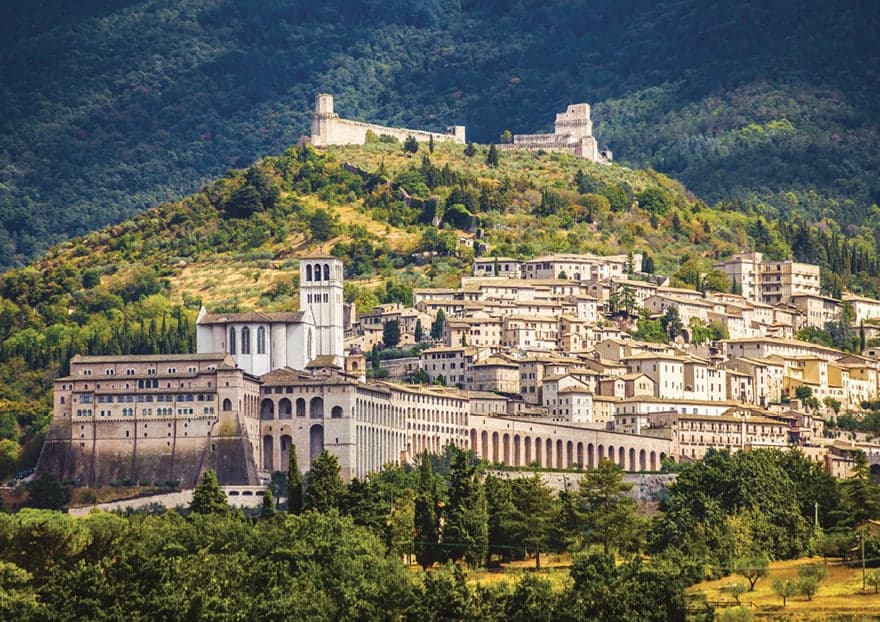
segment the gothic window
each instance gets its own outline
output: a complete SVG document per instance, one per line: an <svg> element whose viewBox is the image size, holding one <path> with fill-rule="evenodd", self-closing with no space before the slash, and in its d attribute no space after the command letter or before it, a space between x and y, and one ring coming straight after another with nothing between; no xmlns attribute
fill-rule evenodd
<svg viewBox="0 0 880 622"><path fill-rule="evenodd" d="M248 327L243 327L241 331L241 354L250 354L250 331Z"/></svg>
<svg viewBox="0 0 880 622"><path fill-rule="evenodd" d="M265 328L261 326L262 327L258 327L257 336L257 354L265 354L266 349L265 342Z"/></svg>
<svg viewBox="0 0 880 622"><path fill-rule="evenodd" d="M230 354L236 354L236 338L234 326L229 328L228 350Z"/></svg>
<svg viewBox="0 0 880 622"><path fill-rule="evenodd" d="M323 267L323 274L325 282L330 280L330 269L329 264L325 264Z"/></svg>
<svg viewBox="0 0 880 622"><path fill-rule="evenodd" d="M312 269L311 265L306 265L306 281L311 281L312 279Z"/></svg>

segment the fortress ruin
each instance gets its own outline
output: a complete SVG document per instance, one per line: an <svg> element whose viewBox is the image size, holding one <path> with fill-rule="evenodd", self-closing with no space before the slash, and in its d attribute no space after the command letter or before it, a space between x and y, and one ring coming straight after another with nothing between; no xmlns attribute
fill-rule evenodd
<svg viewBox="0 0 880 622"><path fill-rule="evenodd" d="M315 99L315 106L312 118L311 143L317 147L336 145L361 145L366 142L367 132L370 131L377 135L388 135L403 141L411 136L420 142L427 142L432 139L439 142L453 142L459 144L465 144L465 126L449 126L445 133L439 133L402 128L393 128L341 118L334 110L334 100L331 94L318 94Z"/></svg>
<svg viewBox="0 0 880 622"><path fill-rule="evenodd" d="M592 123L590 115L590 105L585 102L568 106L565 112L557 113L555 123L554 134L523 134L513 135L513 144L501 145L506 149L540 150L566 152L599 163L609 163L613 160L611 150L600 151L596 140L592 133Z"/></svg>

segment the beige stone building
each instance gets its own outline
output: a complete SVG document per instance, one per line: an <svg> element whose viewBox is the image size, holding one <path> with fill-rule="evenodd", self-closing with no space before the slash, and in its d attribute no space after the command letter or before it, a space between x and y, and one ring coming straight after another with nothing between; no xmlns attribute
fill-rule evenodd
<svg viewBox="0 0 880 622"><path fill-rule="evenodd" d="M502 148L567 152L598 163L610 163L612 159L612 154L610 150L600 151L596 140L592 133L592 126L590 105L585 102L568 106L565 112L557 113L554 126L554 134L514 134L512 144L501 145Z"/></svg>
<svg viewBox="0 0 880 622"><path fill-rule="evenodd" d="M762 253L738 253L726 261L715 264L715 268L725 272L733 285L748 299L773 305L789 302L792 297L798 295L819 295L821 288L819 267L815 265L789 261L764 261Z"/></svg>

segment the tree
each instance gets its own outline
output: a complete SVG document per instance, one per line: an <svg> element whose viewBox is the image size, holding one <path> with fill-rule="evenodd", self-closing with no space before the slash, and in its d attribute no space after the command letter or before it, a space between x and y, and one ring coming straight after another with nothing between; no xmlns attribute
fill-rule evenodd
<svg viewBox="0 0 880 622"><path fill-rule="evenodd" d="M417 318L417 319L414 331L414 338L416 343L420 343L423 339L424 336L423 331L423 327L422 323L421 318Z"/></svg>
<svg viewBox="0 0 880 622"><path fill-rule="evenodd" d="M339 509L345 491L345 487L340 476L340 466L337 458L325 449L312 461L312 466L305 479L304 509L312 509L322 513L326 513L333 509Z"/></svg>
<svg viewBox="0 0 880 622"><path fill-rule="evenodd" d="M507 523L507 528L511 535L512 540L524 546L527 550L535 553L535 569L540 569L540 556L542 548L546 547L549 537L556 506L556 500L552 491L536 472L532 477L514 480L511 484L512 500L514 506Z"/></svg>
<svg viewBox="0 0 880 622"><path fill-rule="evenodd" d="M732 595L734 598L737 605L740 605L741 596L751 590L747 585L741 582L738 582L728 586L725 586L722 590Z"/></svg>
<svg viewBox="0 0 880 622"><path fill-rule="evenodd" d="M666 191L656 187L652 187L644 190L635 196L641 208L654 214L660 215L664 214L670 210L672 206L672 199Z"/></svg>
<svg viewBox="0 0 880 622"><path fill-rule="evenodd" d="M765 555L755 555L750 557L738 559L735 563L733 569L734 573L739 574L746 578L749 583L749 587L748 591L753 591L756 583L760 578L764 578L768 575L769 569L769 561Z"/></svg>
<svg viewBox="0 0 880 622"><path fill-rule="evenodd" d="M27 488L29 496L28 506L36 508L51 509L59 510L70 501L71 495L70 487L64 484L56 477L47 473L43 473L27 484Z"/></svg>
<svg viewBox="0 0 880 622"><path fill-rule="evenodd" d="M637 301L635 291L630 285L613 285L611 293L609 297L609 304L613 313L624 313L629 316L633 314L637 306Z"/></svg>
<svg viewBox="0 0 880 622"><path fill-rule="evenodd" d="M683 325L680 318L678 308L674 306L669 306L661 319L661 325L666 333L669 340L673 341L683 332Z"/></svg>
<svg viewBox="0 0 880 622"><path fill-rule="evenodd" d="M475 145L473 144L475 143L468 143L465 148L464 151L464 155L467 157L472 157L476 154L477 150Z"/></svg>
<svg viewBox="0 0 880 622"><path fill-rule="evenodd" d="M249 218L254 212L262 211L263 207L262 198L258 190L249 184L245 184L234 191L224 205L224 210L230 217L237 218Z"/></svg>
<svg viewBox="0 0 880 622"><path fill-rule="evenodd" d="M273 518L276 514L275 502L273 492L272 494L271 488L267 488L264 494L262 501L260 515L260 520L265 520Z"/></svg>
<svg viewBox="0 0 880 622"><path fill-rule="evenodd" d="M386 348L392 348L398 345L401 338L400 325L398 320L388 320L383 327L383 343Z"/></svg>
<svg viewBox="0 0 880 622"><path fill-rule="evenodd" d="M289 451L289 458L287 478L287 483L288 513L293 514L300 514L303 509L304 498L303 493L303 478L298 466L296 446L292 444Z"/></svg>
<svg viewBox="0 0 880 622"><path fill-rule="evenodd" d="M426 451L421 455L419 471L419 480L414 509L415 535L414 550L417 562L425 569L431 566L434 562L439 560L439 523L437 515L437 501L434 477L430 457Z"/></svg>
<svg viewBox="0 0 880 622"><path fill-rule="evenodd" d="M866 576L866 583L871 586L875 588L875 594L880 593L880 571L875 571Z"/></svg>
<svg viewBox="0 0 880 622"><path fill-rule="evenodd" d="M798 572L797 589L799 593L807 597L808 601L812 599L818 589L819 584L827 575L827 569L824 565L818 564L809 564L798 567Z"/></svg>
<svg viewBox="0 0 880 622"><path fill-rule="evenodd" d="M582 537L585 543L600 543L606 555L610 554L615 548L630 547L639 539L641 522L636 513L637 502L628 494L633 486L623 481L623 470L613 462L603 458L597 468L586 473L580 482L577 500L577 506Z"/></svg>
<svg viewBox="0 0 880 622"><path fill-rule="evenodd" d="M430 333L433 340L438 340L442 337L445 326L446 317L442 309L438 309L435 319L432 324Z"/></svg>
<svg viewBox="0 0 880 622"><path fill-rule="evenodd" d="M501 144L508 144L513 142L513 135L509 129L505 129L501 134L499 139Z"/></svg>
<svg viewBox="0 0 880 622"><path fill-rule="evenodd" d="M490 146L487 155L486 162L488 166L495 167L499 166L499 161L498 152L494 144Z"/></svg>
<svg viewBox="0 0 880 622"><path fill-rule="evenodd" d="M332 216L328 210L323 208L318 208L312 214L309 219L309 228L314 239L320 241L326 241L336 235L338 228Z"/></svg>
<svg viewBox="0 0 880 622"><path fill-rule="evenodd" d="M404 152L413 154L417 152L419 148L418 142L414 136L408 135L403 144L403 150Z"/></svg>
<svg viewBox="0 0 880 622"><path fill-rule="evenodd" d="M193 498L190 507L191 512L198 514L225 514L229 513L230 509L226 495L220 487L215 470L209 469L204 474L202 482L196 486L193 492Z"/></svg>
<svg viewBox="0 0 880 622"><path fill-rule="evenodd" d="M434 152L435 146L434 142L433 135L429 135L429 141L428 145L429 153L433 154Z"/></svg>
<svg viewBox="0 0 880 622"><path fill-rule="evenodd" d="M407 563L411 563L411 558L414 552L415 506L415 492L410 488L405 488L400 495L395 498L388 524L389 531L388 536L391 551L397 555L406 559Z"/></svg>
<svg viewBox="0 0 880 622"><path fill-rule="evenodd" d="M490 473L485 477L484 484L487 503L488 548L486 565L489 566L493 555L498 555L505 561L511 559L511 551L514 545L513 536L509 530L511 516L515 509L512 500L512 489L509 481L498 477Z"/></svg>
<svg viewBox="0 0 880 622"><path fill-rule="evenodd" d="M798 593L798 589L797 582L789 579L783 580L778 578L773 581L772 587L775 594L783 599L783 607L785 607L787 603L787 598L791 597Z"/></svg>
<svg viewBox="0 0 880 622"><path fill-rule="evenodd" d="M259 195L263 209L269 210L274 208L279 196L279 191L262 169L256 167L252 167L247 170L245 177L246 183L254 188Z"/></svg>
<svg viewBox="0 0 880 622"><path fill-rule="evenodd" d="M485 491L470 451L456 449L449 476L449 501L446 511L446 519L442 532L442 538L447 557L451 559L463 559L471 568L480 565L486 558L488 547L488 512Z"/></svg>

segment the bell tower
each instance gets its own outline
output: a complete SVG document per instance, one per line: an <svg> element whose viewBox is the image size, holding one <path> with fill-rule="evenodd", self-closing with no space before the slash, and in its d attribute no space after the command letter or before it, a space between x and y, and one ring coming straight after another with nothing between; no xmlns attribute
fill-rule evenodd
<svg viewBox="0 0 880 622"><path fill-rule="evenodd" d="M333 356L335 364L342 368L344 364L343 342L344 338L343 311L343 264L340 259L327 255L317 255L300 258L300 310L310 309L315 325L314 341L310 346L312 359L318 356Z"/></svg>

